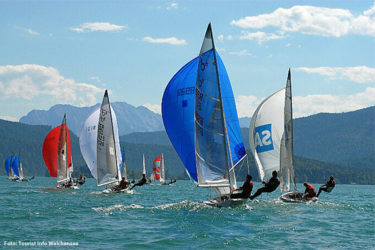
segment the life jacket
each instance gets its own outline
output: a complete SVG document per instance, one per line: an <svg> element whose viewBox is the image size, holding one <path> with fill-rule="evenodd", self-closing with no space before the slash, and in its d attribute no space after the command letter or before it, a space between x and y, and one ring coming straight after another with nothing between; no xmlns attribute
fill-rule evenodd
<svg viewBox="0 0 375 250"><path fill-rule="evenodd" d="M316 192L314 187L310 184L308 184L306 188L308 193L310 194L308 195L315 196L316 194Z"/></svg>

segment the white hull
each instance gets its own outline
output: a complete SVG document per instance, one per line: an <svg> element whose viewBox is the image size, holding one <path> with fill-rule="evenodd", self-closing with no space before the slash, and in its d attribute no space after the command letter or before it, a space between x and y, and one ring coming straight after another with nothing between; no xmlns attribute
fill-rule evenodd
<svg viewBox="0 0 375 250"><path fill-rule="evenodd" d="M282 194L280 197L281 200L285 202L294 203L299 203L312 202L316 202L318 199L318 197L315 197L307 199L303 198L303 193L297 192L287 192L289 193Z"/></svg>
<svg viewBox="0 0 375 250"><path fill-rule="evenodd" d="M221 198L225 196L220 196L222 197L218 197L205 201L204 200L204 204L215 207L236 207L244 205L247 201L249 199L242 199L238 198L234 199L230 198L223 199Z"/></svg>
<svg viewBox="0 0 375 250"><path fill-rule="evenodd" d="M135 191L131 190L128 188L120 190L113 190L112 188L108 188L104 190L103 189L102 193L107 194L118 193L122 193L133 194L134 192Z"/></svg>

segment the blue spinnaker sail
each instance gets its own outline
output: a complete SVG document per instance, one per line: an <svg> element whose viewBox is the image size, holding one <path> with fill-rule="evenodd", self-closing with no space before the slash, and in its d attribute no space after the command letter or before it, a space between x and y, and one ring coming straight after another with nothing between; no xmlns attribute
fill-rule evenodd
<svg viewBox="0 0 375 250"><path fill-rule="evenodd" d="M229 78L225 67L218 53L216 51L216 57L218 65L218 69L220 81L222 98L223 103L229 141L230 143L230 148L233 164L234 165L241 159L246 155L246 153L242 138L237 112L236 108L235 101Z"/></svg>
<svg viewBox="0 0 375 250"><path fill-rule="evenodd" d="M5 169L8 176L9 176L9 173L12 162L14 157L12 156L8 157L5 161Z"/></svg>
<svg viewBox="0 0 375 250"><path fill-rule="evenodd" d="M125 162L125 152L123 151L121 151L122 161L120 164L120 171L121 177L126 177L124 176L123 175L123 166Z"/></svg>
<svg viewBox="0 0 375 250"><path fill-rule="evenodd" d="M170 81L167 86L163 95L162 104L162 115L165 128L171 142L192 179L197 182L198 181L197 176L195 154L194 131L194 118L195 86L199 57L196 57L179 70Z"/></svg>
<svg viewBox="0 0 375 250"><path fill-rule="evenodd" d="M20 161L18 156L15 156L12 162L12 163L11 167L13 172L15 176L19 177L19 165Z"/></svg>

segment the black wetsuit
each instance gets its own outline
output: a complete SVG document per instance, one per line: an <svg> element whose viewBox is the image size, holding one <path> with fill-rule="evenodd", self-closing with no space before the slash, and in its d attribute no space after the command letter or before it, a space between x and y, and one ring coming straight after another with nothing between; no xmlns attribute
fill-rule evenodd
<svg viewBox="0 0 375 250"><path fill-rule="evenodd" d="M333 191L332 190L335 186L335 181L333 180L329 180L326 184L321 186L319 189L317 196L318 198L321 192L322 191L329 192Z"/></svg>
<svg viewBox="0 0 375 250"><path fill-rule="evenodd" d="M277 177L273 177L267 182L269 183L265 183L265 186L257 190L255 194L249 198L253 199L258 196L263 192L273 192L279 186L280 182Z"/></svg>
<svg viewBox="0 0 375 250"><path fill-rule="evenodd" d="M134 188L136 186L141 186L145 184L146 184L147 181L146 178L142 177L142 179L137 183L132 186L130 190Z"/></svg>
<svg viewBox="0 0 375 250"><path fill-rule="evenodd" d="M126 180L123 181L122 179L117 187L116 185L113 189L117 191L119 191L127 188L129 184Z"/></svg>
<svg viewBox="0 0 375 250"><path fill-rule="evenodd" d="M241 191L242 189L242 193L233 194L232 193L231 198L241 198L245 199L249 198L253 188L253 182L251 181L245 181L243 185L240 189Z"/></svg>

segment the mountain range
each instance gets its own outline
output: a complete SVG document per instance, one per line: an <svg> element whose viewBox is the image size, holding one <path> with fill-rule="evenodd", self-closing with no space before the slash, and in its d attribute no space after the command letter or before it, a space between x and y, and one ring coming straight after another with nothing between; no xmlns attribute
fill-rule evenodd
<svg viewBox="0 0 375 250"><path fill-rule="evenodd" d="M340 178L346 182L369 183L375 184L375 106L355 111L337 114L318 114L307 117L294 119L294 151L296 158L296 173L309 179L323 178L334 170L336 175L344 173ZM25 168L25 172L34 175L48 175L42 156L41 151L44 138L52 128L52 126L38 125L29 125L21 123L0 120L0 161L3 162L9 155L21 153ZM152 131L148 132L121 133L121 145L125 147L126 157L130 173L133 171L136 175L140 173L142 154L145 153L148 164L147 169L151 172L151 165L154 158L163 152L166 160L166 165L174 166L168 170L170 175L182 178L186 177L183 165L173 148L165 131L153 131L153 126L145 126L141 129ZM78 138L72 128L74 126L79 133L81 124L78 120L83 121L87 115L98 106L83 108L78 108L68 105L55 105L46 114L55 113L56 125L61 123L57 114L68 111L68 118L71 122L69 126L72 132L72 152L75 169L81 173L90 175L80 152ZM124 103L114 105L120 126L137 129L135 124L141 124L148 120L153 120L156 124L161 123L161 117L143 107L129 108L136 112L145 112L142 117L142 121L138 120L139 113L131 119L130 123L122 117L129 113L122 110ZM29 119L35 123L40 115L41 123L51 122L53 115L48 115L48 119L44 117L43 112L32 111L25 117L34 117L34 121ZM248 149L248 128L241 128L246 149ZM255 171L252 156L250 159L251 171ZM0 167L0 174L5 174L4 169ZM350 181L353 176L357 176L355 180ZM145 117L151 112L151 117Z"/></svg>
<svg viewBox="0 0 375 250"><path fill-rule="evenodd" d="M59 104L54 106L47 110L32 110L27 115L20 118L20 123L23 123L31 125L46 125L54 127L60 125L65 112L67 116L67 123L70 130L77 135L79 135L85 119L95 110L100 106L99 104L89 107L78 107L70 105L65 105ZM116 113L120 135L128 134L134 132L144 132L165 130L160 115L153 112L143 106L135 107L124 102L115 102L110 104Z"/></svg>

